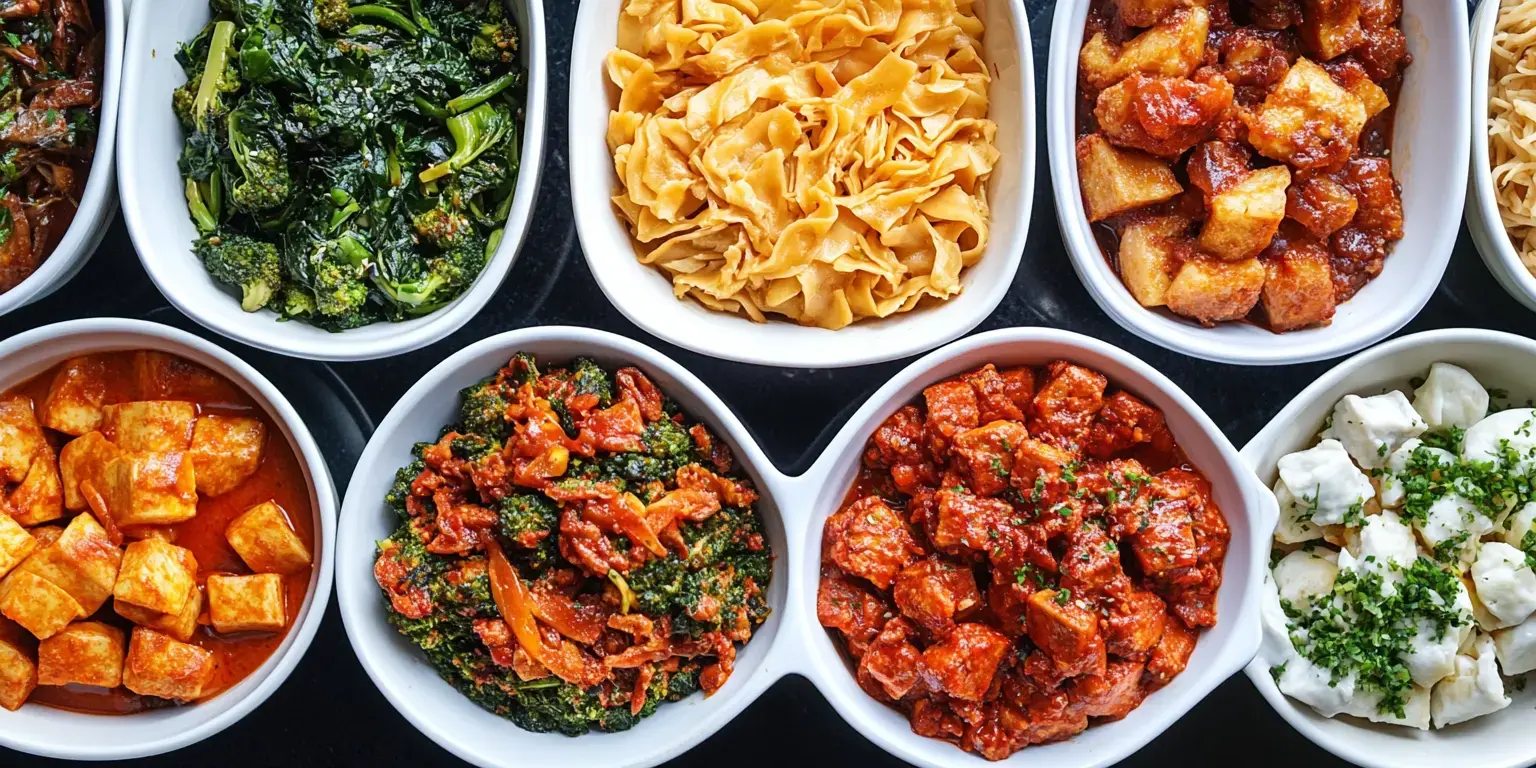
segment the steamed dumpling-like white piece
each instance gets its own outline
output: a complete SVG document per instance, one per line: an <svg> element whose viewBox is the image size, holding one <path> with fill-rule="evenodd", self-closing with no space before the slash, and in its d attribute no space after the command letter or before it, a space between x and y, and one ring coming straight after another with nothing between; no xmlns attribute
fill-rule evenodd
<svg viewBox="0 0 1536 768"><path fill-rule="evenodd" d="M1518 625L1492 632L1499 666L1507 677L1536 670L1536 618L1530 618Z"/></svg>
<svg viewBox="0 0 1536 768"><path fill-rule="evenodd" d="M1281 692L1312 707L1324 717L1332 717L1348 712L1352 709L1355 692L1356 677L1353 672L1334 682L1328 670L1319 667L1300 655L1294 654L1287 661L1276 683Z"/></svg>
<svg viewBox="0 0 1536 768"><path fill-rule="evenodd" d="M1476 656L1457 655L1455 673L1435 685L1432 694L1432 716L1435 727L1441 728L1499 711L1511 703L1511 699L1505 695L1497 667L1494 643L1491 637L1484 635L1479 637L1474 646Z"/></svg>
<svg viewBox="0 0 1536 768"><path fill-rule="evenodd" d="M1432 431L1454 427L1467 428L1487 416L1490 395L1471 373L1455 365L1438 362L1432 365L1423 385L1414 391L1413 407L1423 418Z"/></svg>
<svg viewBox="0 0 1536 768"><path fill-rule="evenodd" d="M1378 723L1406 726L1429 731L1431 720L1431 688L1414 685L1403 696L1403 717L1399 718L1393 712L1380 710L1380 703L1383 697L1381 693L1373 691L1357 691L1346 713Z"/></svg>
<svg viewBox="0 0 1536 768"><path fill-rule="evenodd" d="M1342 523L1347 512L1360 507L1375 495L1375 489L1366 475L1357 468L1340 442L1332 439L1325 439L1313 448L1289 454L1280 458L1277 464L1280 478L1296 501L1296 506L1303 511L1312 511L1310 522L1316 526L1334 525Z"/></svg>
<svg viewBox="0 0 1536 768"><path fill-rule="evenodd" d="M1308 609L1316 597L1327 595L1331 592L1339 569L1337 564L1338 554L1330 550L1307 551L1297 550L1285 556L1274 566L1273 575L1280 599L1289 603L1294 609L1304 611Z"/></svg>
<svg viewBox="0 0 1536 768"><path fill-rule="evenodd" d="M1481 537L1493 530L1493 522L1481 513L1473 502L1458 493L1449 493L1431 503L1424 520L1414 523L1429 549L1433 550L1444 542L1460 538L1460 543L1454 547L1458 562L1463 564L1470 563L1476 554L1476 544Z"/></svg>
<svg viewBox="0 0 1536 768"><path fill-rule="evenodd" d="M1506 445L1516 455L1515 471L1524 474L1536 467L1536 409L1522 408L1503 411L1488 416L1468 428L1463 439L1462 457L1470 461L1484 461L1498 463L1502 461Z"/></svg>
<svg viewBox="0 0 1536 768"><path fill-rule="evenodd" d="M1297 544L1312 540L1322 539L1324 534L1320 527L1301 517L1305 510L1299 506L1295 497L1282 480L1277 480L1273 488L1279 507L1279 515L1274 536L1277 541L1288 544Z"/></svg>
<svg viewBox="0 0 1536 768"><path fill-rule="evenodd" d="M1347 395L1336 404L1329 433L1338 440L1359 466L1366 469L1374 469L1384 467L1389 455L1409 439L1419 436L1427 430L1427 425L1402 392L1394 391L1369 397Z"/></svg>
<svg viewBox="0 0 1536 768"><path fill-rule="evenodd" d="M1518 548L1522 544L1527 533L1536 528L1536 502L1528 502L1506 517L1501 526L1500 535L1503 541Z"/></svg>
<svg viewBox="0 0 1536 768"><path fill-rule="evenodd" d="M1486 608L1506 625L1513 625L1525 621L1536 608L1536 574L1527 562L1525 553L1503 542L1490 542L1483 544L1471 569L1475 589Z"/></svg>
<svg viewBox="0 0 1536 768"><path fill-rule="evenodd" d="M1389 508L1400 508L1405 501L1405 489L1400 475L1405 473L1415 451L1430 457L1439 464L1448 466L1456 464L1457 456L1443 449L1424 446L1421 440L1415 438L1407 441L1389 456L1386 466L1387 474L1380 478L1380 488L1378 496L1381 506Z"/></svg>
<svg viewBox="0 0 1536 768"><path fill-rule="evenodd" d="M1357 571L1379 573L1383 578L1385 591L1391 595L1395 583L1403 579L1402 570L1409 568L1419 557L1416 539L1412 531L1394 511L1387 510L1368 517L1364 526L1360 529L1357 553L1352 558L1347 551L1341 552L1338 562L1340 569L1347 567Z"/></svg>
<svg viewBox="0 0 1536 768"><path fill-rule="evenodd" d="M1436 682L1455 671L1455 661L1458 651L1473 631L1470 621L1459 626L1442 628L1432 621L1420 620L1409 650L1402 659L1416 685L1426 687L1433 686ZM1452 606L1459 614L1469 618L1474 611L1469 593L1458 580L1459 589Z"/></svg>

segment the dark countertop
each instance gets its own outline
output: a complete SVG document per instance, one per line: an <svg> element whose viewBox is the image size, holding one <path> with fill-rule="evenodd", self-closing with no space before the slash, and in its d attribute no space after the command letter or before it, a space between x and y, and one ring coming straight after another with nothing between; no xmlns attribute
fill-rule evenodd
<svg viewBox="0 0 1536 768"><path fill-rule="evenodd" d="M848 415L907 361L840 370L771 369L714 360L660 342L637 329L606 301L589 272L572 227L566 140L567 73L577 4L568 0L546 0L550 77L547 157L531 232L508 278L488 307L459 332L425 349L393 359L333 366L376 422L426 370L466 344L498 332L535 325L567 324L607 329L652 344L693 371L736 411L775 463L792 474L805 470ZM241 766L411 766L460 764L403 720L375 689L351 653L334 603L308 654L284 686L252 714L217 736L172 755L130 763L137 766L222 765ZM1053 1L1028 0L1037 78L1037 123L1041 136L1035 203L1023 264L1004 303L976 330L1035 325L1074 330L1121 346L1157 367L1195 398L1239 447L1306 384L1332 366L1330 362L1270 368L1243 368L1200 361L1161 349L1124 331L1098 309L1070 266L1057 227L1043 137L1046 63ZM670 765L902 765L844 723L809 682L792 676L773 687L724 729ZM1124 764L1138 766L1213 762L1240 755L1253 765L1344 765L1285 725L1240 673ZM94 316L138 317L168 306L142 270L121 221L116 221L93 261L64 291L0 319L0 339L53 321ZM1449 327L1481 327L1530 334L1533 318L1495 283L1463 230L1445 278L1429 304L1402 333ZM0 749L0 765L29 768L49 762ZM351 473L347 458L333 458L333 472L341 482ZM274 359L257 355L251 361L276 379Z"/></svg>

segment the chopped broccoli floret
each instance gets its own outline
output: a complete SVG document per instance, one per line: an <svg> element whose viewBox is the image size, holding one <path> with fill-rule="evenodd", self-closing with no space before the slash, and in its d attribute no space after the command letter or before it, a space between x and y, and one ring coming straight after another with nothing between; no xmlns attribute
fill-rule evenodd
<svg viewBox="0 0 1536 768"><path fill-rule="evenodd" d="M285 284L279 294L278 302L275 308L286 318L305 318L312 314L316 311L316 302L313 294L301 286L291 282Z"/></svg>
<svg viewBox="0 0 1536 768"><path fill-rule="evenodd" d="M469 54L472 59L482 62L511 62L518 49L517 29L506 17L505 11L497 2L488 3L488 12L487 23L483 24L470 43Z"/></svg>
<svg viewBox="0 0 1536 768"><path fill-rule="evenodd" d="M211 276L222 282L239 288L242 293L241 308L248 312L257 311L269 303L281 285L280 259L276 246L239 235L216 235L196 241L195 252Z"/></svg>
<svg viewBox="0 0 1536 768"><path fill-rule="evenodd" d="M461 401L459 427L462 432L477 434L504 441L509 433L509 425L506 419L506 411L510 403L503 390L497 376L491 376L460 392Z"/></svg>
<svg viewBox="0 0 1536 768"><path fill-rule="evenodd" d="M498 511L498 532L523 550L529 566L537 571L554 564L558 557L557 539L560 513L560 507L545 496L535 493L521 493L507 496L501 500Z"/></svg>
<svg viewBox="0 0 1536 768"><path fill-rule="evenodd" d="M452 244L464 233L473 231L469 218L462 213L446 207L446 200L435 207L413 217L412 223L416 233L421 241L439 248L447 248Z"/></svg>
<svg viewBox="0 0 1536 768"><path fill-rule="evenodd" d="M651 456L662 461L669 475L685 465L699 462L692 438L683 426L669 419L661 419L646 424L642 433L642 441Z"/></svg>
<svg viewBox="0 0 1536 768"><path fill-rule="evenodd" d="M347 0L314 0L314 16L317 26L321 29L329 31L338 31L346 29L351 24L351 16Z"/></svg>
<svg viewBox="0 0 1536 768"><path fill-rule="evenodd" d="M421 473L426 468L423 459L417 458L411 463L403 467L396 472L395 481L385 498L387 506L403 520L409 517L405 500L410 496L410 485Z"/></svg>
<svg viewBox="0 0 1536 768"><path fill-rule="evenodd" d="M226 117L229 150L241 175L232 185L231 198L236 207L245 212L256 212L276 208L288 200L291 190L291 181L287 162L280 147L263 126L273 119L263 111L269 100L247 98Z"/></svg>

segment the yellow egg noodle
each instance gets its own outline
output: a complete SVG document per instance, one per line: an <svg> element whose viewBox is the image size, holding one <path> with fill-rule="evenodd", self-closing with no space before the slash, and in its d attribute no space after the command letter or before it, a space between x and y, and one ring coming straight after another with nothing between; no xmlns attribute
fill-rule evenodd
<svg viewBox="0 0 1536 768"><path fill-rule="evenodd" d="M1492 179L1503 222L1527 269L1536 272L1536 47L1536 0L1522 0L1518 2L1505 2L1500 9L1491 48L1489 80L1489 148Z"/></svg>
<svg viewBox="0 0 1536 768"><path fill-rule="evenodd" d="M910 310L926 296L944 300L961 293L960 272L978 261L987 242L989 214L985 185L999 154L993 145L997 125L987 119L990 76L980 52L983 25L968 0L627 0L620 15L617 47L607 58L608 75L621 91L606 135L622 190L612 198L639 243L640 260L670 275L676 296L763 322L770 314L829 329Z"/></svg>

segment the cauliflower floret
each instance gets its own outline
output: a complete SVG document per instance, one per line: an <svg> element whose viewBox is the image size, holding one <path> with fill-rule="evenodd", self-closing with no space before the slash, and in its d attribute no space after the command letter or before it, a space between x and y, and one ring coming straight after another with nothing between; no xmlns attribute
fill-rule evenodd
<svg viewBox="0 0 1536 768"><path fill-rule="evenodd" d="M1414 391L1413 407L1424 419L1431 431L1454 427L1466 429L1486 417L1489 405L1489 394L1471 373L1460 367L1446 363L1437 362L1432 365L1424 383Z"/></svg>
<svg viewBox="0 0 1536 768"><path fill-rule="evenodd" d="M1536 574L1528 563L1525 553L1503 542L1490 542L1483 545L1470 571L1479 597L1490 612L1506 625L1520 624L1536 610Z"/></svg>
<svg viewBox="0 0 1536 768"><path fill-rule="evenodd" d="M1424 446L1421 440L1414 438L1405 442L1389 456L1386 466L1388 473L1380 478L1379 500L1383 507L1400 508L1405 501L1405 489L1400 476L1404 474L1415 451L1420 451L1439 464L1449 466L1456 463L1457 457L1448 451L1442 449Z"/></svg>
<svg viewBox="0 0 1536 768"><path fill-rule="evenodd" d="M1349 455L1364 469L1376 469L1385 466L1390 455L1405 442L1424 433L1428 427L1402 392L1392 391L1385 394L1362 398L1356 395L1347 395L1335 406L1329 435L1342 443Z"/></svg>
<svg viewBox="0 0 1536 768"><path fill-rule="evenodd" d="M1375 495L1375 489L1368 477L1355 466L1342 443L1334 439L1324 439L1316 447L1284 456L1277 462L1280 478L1305 513L1310 511L1310 521L1317 526L1342 524L1347 514L1358 514L1364 503Z"/></svg>
<svg viewBox="0 0 1536 768"><path fill-rule="evenodd" d="M1511 704L1511 699L1505 695L1496 664L1496 654L1492 638L1481 634L1474 644L1475 657L1460 654L1456 659L1456 669L1453 675L1439 682L1433 689L1432 702L1432 716L1435 727L1441 728L1498 711Z"/></svg>

